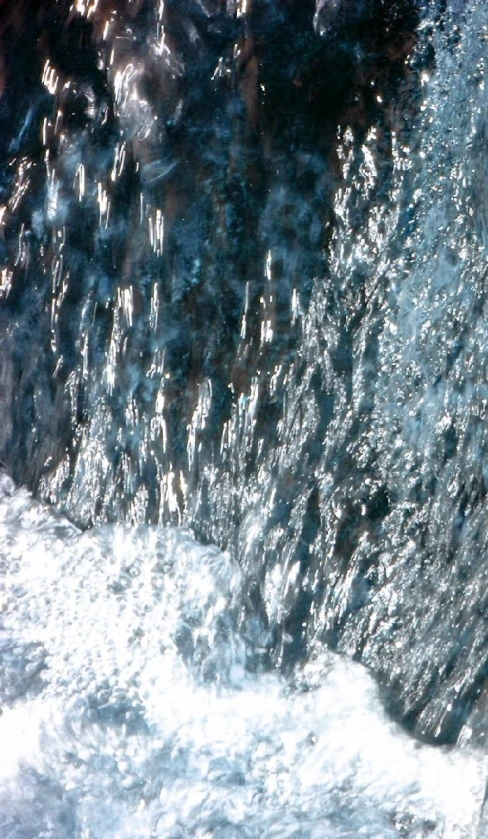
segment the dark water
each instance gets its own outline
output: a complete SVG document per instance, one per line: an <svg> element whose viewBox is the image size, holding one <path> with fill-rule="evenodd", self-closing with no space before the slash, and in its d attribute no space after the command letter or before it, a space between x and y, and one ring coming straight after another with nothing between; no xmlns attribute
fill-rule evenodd
<svg viewBox="0 0 488 839"><path fill-rule="evenodd" d="M11 477L81 527L108 523L189 525L202 543L215 543L238 564L245 594L236 621L244 634L254 625L258 641L247 649L244 666L260 672L276 665L286 673L329 648L368 665L379 680L389 712L427 742L484 744L487 665L486 348L487 191L485 58L488 40L488 13L483 2L372 2L215 1L30 3L26 1L0 5L0 414L0 456Z"/></svg>

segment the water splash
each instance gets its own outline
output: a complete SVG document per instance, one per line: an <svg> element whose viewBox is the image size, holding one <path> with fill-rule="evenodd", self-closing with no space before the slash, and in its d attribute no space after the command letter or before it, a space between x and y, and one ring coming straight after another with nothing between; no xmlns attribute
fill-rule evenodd
<svg viewBox="0 0 488 839"><path fill-rule="evenodd" d="M104 526L82 532L38 503L2 475L0 504L2 697L0 775L0 835L5 839L33 836L85 839L111 837L253 839L264 836L309 839L365 836L373 839L393 837L472 837L478 823L486 779L483 756L423 746L408 737L382 713L377 688L362 666L325 652L287 681L275 674L249 671L245 664L254 644L264 641L255 632L239 633L236 625L245 600L242 575L236 563L215 548L198 545L187 531L175 528Z"/></svg>
<svg viewBox="0 0 488 839"><path fill-rule="evenodd" d="M43 8L12 61L24 70L7 78L5 112L20 100L2 172L2 331L0 353L1 454L12 474L79 523L187 524L238 560L248 597L240 622L255 613L269 635L272 657L285 669L327 645L370 665L389 689L390 709L419 735L444 742L485 735L468 722L472 709L485 702L486 661L484 621L485 529L484 523L486 206L484 157L486 11L482 2L393 5L386 16L382 4L228 4L126 3L122 13L107 1ZM10 21L14 34L23 28L18 14Z"/></svg>

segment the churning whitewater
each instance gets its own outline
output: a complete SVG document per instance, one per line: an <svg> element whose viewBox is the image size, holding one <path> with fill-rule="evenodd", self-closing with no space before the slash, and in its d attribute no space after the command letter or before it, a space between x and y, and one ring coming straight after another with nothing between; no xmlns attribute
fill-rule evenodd
<svg viewBox="0 0 488 839"><path fill-rule="evenodd" d="M197 544L188 531L175 528L103 526L82 532L37 503L5 477L1 479L0 537L3 548L2 575L1 698L6 707L0 720L0 835L5 839L32 837L99 839L148 837L218 839L378 837L474 837L487 780L484 756L420 745L385 717L374 682L363 667L325 651L286 680L273 673L251 674L245 660L260 641L254 626L236 630L245 599L240 570L226 553Z"/></svg>
<svg viewBox="0 0 488 839"><path fill-rule="evenodd" d="M0 839L428 839L484 839L488 737L488 470L488 242L487 93L488 5L482 0L3 0L0 8Z"/></svg>

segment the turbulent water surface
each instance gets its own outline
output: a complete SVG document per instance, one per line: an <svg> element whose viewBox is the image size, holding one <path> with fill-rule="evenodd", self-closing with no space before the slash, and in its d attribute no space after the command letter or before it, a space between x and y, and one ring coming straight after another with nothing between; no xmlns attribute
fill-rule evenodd
<svg viewBox="0 0 488 839"><path fill-rule="evenodd" d="M236 628L245 597L242 574L230 556L196 543L187 531L176 528L101 526L82 533L38 504L4 477L1 484L0 535L7 558L1 568L4 605L1 641L1 698L6 707L0 721L0 835L5 839L32 837L102 839L111 837L183 839L187 837L225 839L370 837L475 837L487 777L482 755L450 752L415 742L384 716L374 683L363 667L326 652L297 672L291 683L274 674L247 673L246 659L258 639L252 625L239 633Z"/></svg>
<svg viewBox="0 0 488 839"><path fill-rule="evenodd" d="M487 172L486 162L488 9L484 0L130 0L7 0L0 4L0 418L2 619L0 625L1 838L196 837L476 836L484 791L488 659L487 580Z"/></svg>

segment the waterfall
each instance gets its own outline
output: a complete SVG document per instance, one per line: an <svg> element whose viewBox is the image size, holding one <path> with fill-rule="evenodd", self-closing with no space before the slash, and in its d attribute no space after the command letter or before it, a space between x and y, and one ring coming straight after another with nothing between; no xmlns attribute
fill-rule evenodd
<svg viewBox="0 0 488 839"><path fill-rule="evenodd" d="M483 800L487 659L484 580L488 571L485 460L487 396L485 308L487 182L485 146L488 10L482 0L316 0L83 0L36 3L23 0L0 7L0 62L0 456L1 460L0 539L5 598L0 639L0 732L25 731L24 740L0 766L0 837L213 837L472 836Z"/></svg>

